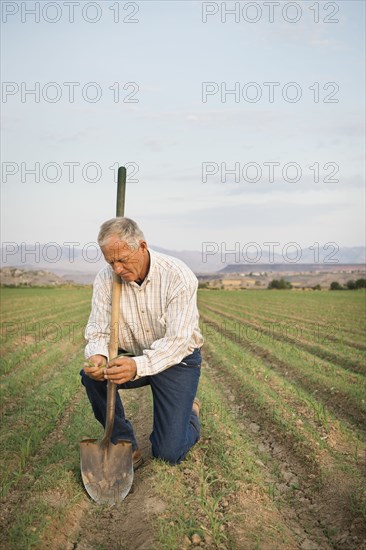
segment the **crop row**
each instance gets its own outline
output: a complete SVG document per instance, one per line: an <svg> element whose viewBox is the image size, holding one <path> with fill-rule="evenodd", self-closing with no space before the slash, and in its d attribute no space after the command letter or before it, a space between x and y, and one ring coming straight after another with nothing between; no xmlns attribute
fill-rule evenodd
<svg viewBox="0 0 366 550"><path fill-rule="evenodd" d="M333 317L333 323L316 321L311 317L301 317L297 315L290 315L283 306L281 312L275 311L271 308L252 309L244 306L243 302L240 302L232 300L208 299L201 294L201 303L221 310L239 314L242 319L247 320L258 321L262 326L279 334L294 334L295 336L306 335L308 340L318 343L337 343L348 346L352 349L357 349L362 351L366 351L366 345L361 337L365 335L365 330L358 330L351 326L348 332L341 326L339 320L336 324Z"/></svg>
<svg viewBox="0 0 366 550"><path fill-rule="evenodd" d="M3 495L21 479L29 459L42 444L43 440L53 430L59 419L68 414L68 405L80 387L79 371L82 367L83 355L83 339L82 332L75 332L74 338L55 338L62 323L70 320L84 326L87 320L90 291L83 291L83 300L75 305L76 292L59 292L53 289L41 290L35 293L33 288L29 293L21 292L22 296L23 310L35 310L41 292L49 306L51 302L57 306L48 308L48 315L40 319L40 328L45 327L50 321L54 324L47 333L47 338L29 338L24 342L18 337L13 339L4 350L1 369L2 373L0 392L1 406L1 421L0 442L3 460L1 488ZM2 294L10 297L14 294L13 289L6 289ZM19 309L16 319L19 323L22 317Z"/></svg>
<svg viewBox="0 0 366 550"><path fill-rule="evenodd" d="M308 332L297 326L285 325L275 323L270 319L261 319L260 322L244 319L241 314L240 310L222 307L218 309L207 305L204 307L208 310L221 315L223 328L227 325L228 320L231 324L231 328L235 333L238 340L247 338L250 341L256 342L262 339L275 340L282 342L287 342L312 353L317 356L349 370L364 374L366 370L364 358L365 354L357 348L349 346L343 342L338 342L337 346L332 342L319 341L318 335Z"/></svg>
<svg viewBox="0 0 366 550"><path fill-rule="evenodd" d="M350 332L350 335L354 332L365 335L366 327L366 320L364 312L365 292L361 291L354 293L333 293L329 292L311 293L302 293L290 291L270 291L266 292L253 290L249 292L238 292L216 291L214 297L211 290L200 292L200 301L210 303L214 300L224 305L239 305L243 313L287 316L291 319L303 320L308 323L323 324L329 327L333 326L344 333Z"/></svg>

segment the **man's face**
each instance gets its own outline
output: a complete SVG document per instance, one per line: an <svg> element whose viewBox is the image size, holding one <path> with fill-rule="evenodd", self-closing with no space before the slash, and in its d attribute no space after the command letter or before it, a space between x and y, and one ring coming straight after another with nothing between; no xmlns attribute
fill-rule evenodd
<svg viewBox="0 0 366 550"><path fill-rule="evenodd" d="M117 236L112 236L101 249L106 261L110 264L116 274L120 276L124 281L128 282L140 280L144 279L147 274L149 266L149 257L147 249L147 244L145 241L141 241L138 249L131 249L126 242L122 241Z"/></svg>

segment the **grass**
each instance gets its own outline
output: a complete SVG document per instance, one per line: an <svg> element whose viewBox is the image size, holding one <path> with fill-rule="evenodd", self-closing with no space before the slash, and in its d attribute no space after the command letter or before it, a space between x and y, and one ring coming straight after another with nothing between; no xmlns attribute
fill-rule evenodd
<svg viewBox="0 0 366 550"><path fill-rule="evenodd" d="M222 410L222 398L215 384L204 374L200 386L200 397L202 401L202 432L208 436L190 454L189 460L181 464L177 469L158 462L153 466L156 475L155 490L169 502L169 507L164 516L159 518L160 548L181 548L185 537L190 537L195 533L199 534L204 543L216 548L237 548L239 543L236 533L231 527L235 524L241 524L246 515L250 516L245 528L245 540L248 548L254 548L260 543L273 541L273 526L282 533L281 537L285 548L292 542L291 534L279 517L271 500L267 493L267 485L260 467L256 463L253 445L249 438L244 437L237 425L237 420L230 410ZM243 509L241 499L244 492L251 495L255 500L255 509ZM261 534L257 531L262 519L262 513L269 509L272 510L274 523L261 526ZM241 532L241 544L244 544L243 535Z"/></svg>
<svg viewBox="0 0 366 550"><path fill-rule="evenodd" d="M323 531L312 534L319 545L332 545L340 530L346 531L353 521L364 521L366 513L365 476L365 380L363 371L356 372L348 367L359 367L365 355L362 342L365 326L362 310L364 293L309 293L253 291L248 292L202 291L199 295L199 304L205 336L204 361L199 393L202 403L202 438L185 460L175 468L160 461L151 461L142 472L154 493L164 504L164 510L153 519L154 549L189 548L194 535L199 536L205 548L279 548L289 550L298 547L301 541L296 528L305 536L321 523ZM79 461L79 442L84 436L100 438L101 431L93 416L80 383L79 371L83 361L83 329L89 315L91 288L71 288L59 289L3 289L2 366L0 382L1 402L2 504L10 519L3 534L3 547L7 549L52 547L57 533L59 547L66 547L82 536L82 526L86 511L103 532L110 513L91 504L82 486ZM337 484L345 484L347 500L334 499L348 524L334 526L326 515L307 516L299 501L305 496L321 503L320 510L333 506L326 493L329 487L337 493ZM128 403L131 416L138 415L140 403L132 398ZM284 463L297 474L297 481L285 480ZM92 550L110 547L97 539ZM275 338L270 331L274 323L278 330ZM76 330L70 333L70 319ZM299 510L295 520L292 511ZM337 514L337 508L328 513Z"/></svg>
<svg viewBox="0 0 366 550"><path fill-rule="evenodd" d="M297 386L311 392L317 392L318 398L322 396L326 398L328 407L334 405L334 410L346 406L349 414L354 411L355 422L366 422L366 403L364 397L365 382L362 374L352 373L342 368L297 347L295 343L284 342L271 339L257 339L254 344L249 340L238 336L236 320L227 320L224 329L221 320L223 315L201 306L201 316L206 326L204 333L208 342L212 342L219 349L223 349L232 342L236 344L238 350L248 352L252 359L256 356L262 357L265 363L272 369L278 371L281 378L292 378ZM313 368L315 358L317 367ZM211 327L209 332L207 326Z"/></svg>

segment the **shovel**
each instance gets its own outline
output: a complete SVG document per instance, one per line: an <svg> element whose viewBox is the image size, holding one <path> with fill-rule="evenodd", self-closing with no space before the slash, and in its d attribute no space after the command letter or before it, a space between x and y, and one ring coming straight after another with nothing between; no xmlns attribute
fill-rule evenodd
<svg viewBox="0 0 366 550"><path fill-rule="evenodd" d="M107 385L107 404L105 429L103 437L100 441L93 439L83 440L80 444L81 470L82 479L87 492L93 500L99 503L115 504L123 500L129 492L132 486L134 473L133 466L131 441L120 440L114 445L110 439L114 422L116 394L117 389L116 384L108 380ZM114 359L118 354L118 340L120 307L121 285L120 278L114 273L112 292L112 306L109 351L109 357ZM120 167L118 171L117 205L116 210L117 217L124 216L124 211L126 176L126 167Z"/></svg>

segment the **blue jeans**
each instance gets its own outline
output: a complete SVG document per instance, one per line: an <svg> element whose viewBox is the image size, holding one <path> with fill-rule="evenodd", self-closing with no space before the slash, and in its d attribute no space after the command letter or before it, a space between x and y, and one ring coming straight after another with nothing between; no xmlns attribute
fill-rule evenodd
<svg viewBox="0 0 366 550"><path fill-rule="evenodd" d="M129 389L150 385L153 397L153 430L150 436L153 457L162 459L172 464L176 464L182 461L191 447L200 439L200 425L198 417L192 410L193 401L196 394L200 375L201 357L200 350L196 349L192 354L184 358L181 363L170 367L156 375L143 377L135 381L131 381L117 386L118 389ZM82 369L80 374L95 416L100 423L105 427L106 398L107 394L107 382L98 382L87 376ZM133 451L138 447L132 425L125 417L124 411L121 399L117 391L115 417L111 440L115 443L120 439L126 439L131 441Z"/></svg>

